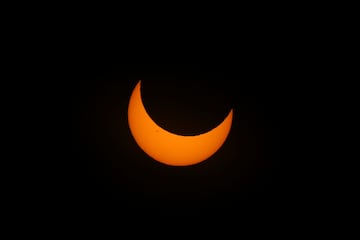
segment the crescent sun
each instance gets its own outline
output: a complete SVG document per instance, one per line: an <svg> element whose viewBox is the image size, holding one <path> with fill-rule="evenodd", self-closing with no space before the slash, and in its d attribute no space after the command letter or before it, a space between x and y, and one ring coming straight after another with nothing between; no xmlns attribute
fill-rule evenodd
<svg viewBox="0 0 360 240"><path fill-rule="evenodd" d="M141 96L141 79L132 91L128 107L128 122L131 134L140 148L148 155L155 160L164 164L174 166L186 166L199 163L207 159L217 152L224 143L231 129L233 114L233 110L232 108L226 117L218 126L207 132L193 136L184 136L175 134L165 130L155 123L148 114L143 104Z"/></svg>

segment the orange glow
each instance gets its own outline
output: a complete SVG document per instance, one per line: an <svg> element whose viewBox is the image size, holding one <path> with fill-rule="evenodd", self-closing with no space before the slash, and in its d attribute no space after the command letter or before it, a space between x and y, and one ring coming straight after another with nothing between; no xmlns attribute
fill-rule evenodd
<svg viewBox="0 0 360 240"><path fill-rule="evenodd" d="M205 133L194 136L184 136L171 133L163 129L154 122L147 113L142 102L140 87L141 81L139 81L134 89L130 98L128 109L128 120L130 131L140 148L152 158L164 164L175 166L185 166L195 164L204 161L214 154L223 144L227 137L231 129L233 114L232 108L229 113L222 123L213 129Z"/></svg>

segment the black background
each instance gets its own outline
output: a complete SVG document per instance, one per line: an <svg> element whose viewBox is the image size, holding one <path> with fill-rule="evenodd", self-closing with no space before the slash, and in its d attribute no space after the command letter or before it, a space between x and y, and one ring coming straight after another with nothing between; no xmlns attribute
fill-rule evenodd
<svg viewBox="0 0 360 240"><path fill-rule="evenodd" d="M151 213L168 216L202 216L210 214L232 214L236 216L247 213L270 213L284 214L299 210L299 203L303 196L299 187L298 171L299 154L293 151L296 142L288 136L295 135L298 130L291 120L294 116L290 113L296 107L291 100L296 91L287 78L292 75L296 80L296 73L289 65L284 72L284 63L280 68L275 62L249 61L228 63L190 64L125 64L114 61L92 60L76 66L76 81L72 82L72 151L69 163L72 175L63 180L71 186L66 190L67 202L77 210L101 212L117 211L145 216ZM219 124L232 107L235 110L231 132L221 149L209 159L196 165L184 167L172 167L154 161L139 148L130 134L127 121L127 109L131 92L139 80L142 80L142 98L149 115L162 127L172 132L185 135L192 135L207 131Z"/></svg>

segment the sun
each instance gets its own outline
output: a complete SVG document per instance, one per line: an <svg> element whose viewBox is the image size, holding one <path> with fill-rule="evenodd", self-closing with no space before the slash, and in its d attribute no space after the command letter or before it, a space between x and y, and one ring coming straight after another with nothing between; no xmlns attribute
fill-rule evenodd
<svg viewBox="0 0 360 240"><path fill-rule="evenodd" d="M155 160L164 164L175 166L186 166L199 163L207 159L217 152L224 143L231 129L233 116L233 109L231 109L225 119L217 126L211 130L202 134L191 136L184 136L175 134L167 131L156 124L147 113L142 101L141 94L141 81L139 80L131 95L128 107L128 122L131 133L139 147L148 155Z"/></svg>

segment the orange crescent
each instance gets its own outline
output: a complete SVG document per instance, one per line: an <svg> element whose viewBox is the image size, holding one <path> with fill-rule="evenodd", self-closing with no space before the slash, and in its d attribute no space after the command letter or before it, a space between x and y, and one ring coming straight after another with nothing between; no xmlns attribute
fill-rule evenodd
<svg viewBox="0 0 360 240"><path fill-rule="evenodd" d="M231 129L233 114L233 109L231 109L227 116L218 126L207 132L199 135L191 136L185 136L174 134L165 130L156 124L147 113L142 101L140 88L141 86L141 81L139 81L135 87L130 98L128 109L128 122L131 133L139 147L147 154L155 160L167 165L176 166L184 166L196 164L207 159L215 153L224 143Z"/></svg>

